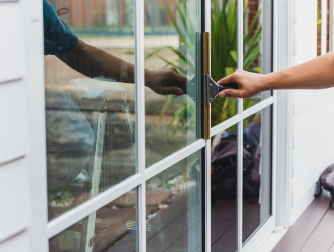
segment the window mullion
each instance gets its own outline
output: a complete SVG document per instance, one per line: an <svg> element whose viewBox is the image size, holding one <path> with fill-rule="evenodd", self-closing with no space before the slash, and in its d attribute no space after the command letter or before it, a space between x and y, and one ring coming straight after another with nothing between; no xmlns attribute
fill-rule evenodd
<svg viewBox="0 0 334 252"><path fill-rule="evenodd" d="M139 251L146 251L146 197L145 174L145 160L146 156L145 147L145 87L144 64L144 0L135 0L135 23L134 21L135 28L135 73L136 95L136 171L144 176L141 184L138 188L137 199L137 238L138 242L137 246Z"/></svg>
<svg viewBox="0 0 334 252"><path fill-rule="evenodd" d="M237 245L237 251L242 251L242 229L243 225L242 221L243 215L242 209L243 205L242 197L243 193L242 189L243 179L243 121L242 119L238 124L238 135L237 139L238 143L237 154ZM238 0L237 3L237 68L243 70L243 0ZM242 115L243 109L243 99L237 99L237 113Z"/></svg>

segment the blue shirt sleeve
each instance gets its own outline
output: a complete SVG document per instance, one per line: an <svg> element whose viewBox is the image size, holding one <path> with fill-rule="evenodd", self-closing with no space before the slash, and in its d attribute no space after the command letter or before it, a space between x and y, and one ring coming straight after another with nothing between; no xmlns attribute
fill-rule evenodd
<svg viewBox="0 0 334 252"><path fill-rule="evenodd" d="M65 54L74 48L78 41L78 37L74 34L66 23L60 18L58 16L54 8L48 0L43 0L43 7L44 29L44 55L60 55Z"/></svg>

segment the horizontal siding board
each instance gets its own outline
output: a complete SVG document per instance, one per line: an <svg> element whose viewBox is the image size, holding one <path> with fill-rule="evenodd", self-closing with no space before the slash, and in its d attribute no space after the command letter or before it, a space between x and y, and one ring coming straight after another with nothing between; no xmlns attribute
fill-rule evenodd
<svg viewBox="0 0 334 252"><path fill-rule="evenodd" d="M334 155L333 148L326 148L326 146L330 146L330 144L334 142L334 136L331 132L333 128L333 123L330 121L323 125L317 130L307 137L303 143L293 150L293 163L294 171L293 175L297 174L308 164L317 156L323 154L319 152L325 151L328 156L332 154L334 162Z"/></svg>
<svg viewBox="0 0 334 252"><path fill-rule="evenodd" d="M1 243L0 244L0 252L27 252L31 251L30 246L29 240L29 236L27 232L26 231L24 232L18 233L18 234L8 239Z"/></svg>
<svg viewBox="0 0 334 252"><path fill-rule="evenodd" d="M23 77L25 73L24 60L24 42L23 38L21 6L17 3L1 3L0 14L0 32L1 36L0 45L0 83L19 79Z"/></svg>
<svg viewBox="0 0 334 252"><path fill-rule="evenodd" d="M293 148L297 148L300 145L315 131L320 129L322 125L323 125L332 121L334 126L334 108L333 110L334 104L333 94L329 93L325 98L319 100L306 110L292 117L293 141Z"/></svg>
<svg viewBox="0 0 334 252"><path fill-rule="evenodd" d="M296 90L292 91L293 97L293 106L294 110L293 111L293 115L297 115L305 110L310 107L321 99L329 95L329 92L333 94L334 92L334 88L330 88L332 89L316 90Z"/></svg>
<svg viewBox="0 0 334 252"><path fill-rule="evenodd" d="M296 222L296 221L307 208L311 203L314 199L315 185L314 185L307 191L302 199L297 202L296 203L291 209L290 221L290 225L291 225Z"/></svg>
<svg viewBox="0 0 334 252"><path fill-rule="evenodd" d="M17 81L13 82L0 84L0 99L1 103L0 110L0 157L0 164L13 160L27 154L29 147L27 116L25 101L24 88L23 81Z"/></svg>
<svg viewBox="0 0 334 252"><path fill-rule="evenodd" d="M292 178L292 189L293 199L292 206L302 198L303 198L306 193L318 180L322 172L330 165L334 162L334 144L332 143L329 145L327 145L320 149L319 154L306 166L297 174Z"/></svg>
<svg viewBox="0 0 334 252"><path fill-rule="evenodd" d="M21 231L26 229L31 222L31 214L30 197L28 179L28 173L27 168L25 162L27 161L23 158L0 166L0 202L4 203L1 209L0 221L1 225L0 232L0 242L12 236Z"/></svg>

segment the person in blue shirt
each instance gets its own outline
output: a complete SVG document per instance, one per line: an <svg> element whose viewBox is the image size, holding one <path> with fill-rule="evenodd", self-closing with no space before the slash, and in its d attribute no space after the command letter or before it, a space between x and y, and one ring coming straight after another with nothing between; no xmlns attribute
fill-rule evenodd
<svg viewBox="0 0 334 252"><path fill-rule="evenodd" d="M101 49L88 44L81 40L73 33L69 27L57 14L54 8L48 0L43 0L44 32L44 55L54 55L75 70L88 77L103 77L107 79L113 79L120 82L134 83L134 65L119 58ZM166 69L154 71L145 70L145 85L157 93L165 95L169 94L182 95L183 91L179 86L187 82L187 78L182 76L175 68L171 67Z"/></svg>
<svg viewBox="0 0 334 252"><path fill-rule="evenodd" d="M61 91L55 92L46 92L46 120L47 150L48 190L49 200L53 199L55 195L59 194L70 182L81 176L94 147L95 141L95 134L90 124L76 103L71 97L71 95ZM70 67L87 77L94 78L112 79L121 82L134 83L134 65L119 58L101 49L88 44L81 40L59 16L54 8L48 0L43 0L44 36L44 54L56 56ZM178 86L186 83L188 79L177 72L176 68L167 68L167 69L156 71L145 70L145 85L157 93L165 95L169 94L182 95L183 93L182 89ZM59 121L63 123L59 127Z"/></svg>

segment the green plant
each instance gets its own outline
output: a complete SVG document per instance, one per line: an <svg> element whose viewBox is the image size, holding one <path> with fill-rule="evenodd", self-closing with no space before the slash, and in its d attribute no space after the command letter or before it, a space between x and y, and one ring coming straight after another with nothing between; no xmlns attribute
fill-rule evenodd
<svg viewBox="0 0 334 252"><path fill-rule="evenodd" d="M211 71L213 79L218 80L234 72L237 67L237 0L212 0L213 10L211 20L211 39L212 43L211 48ZM243 38L244 51L243 62L243 69L247 71L256 72L261 72L261 68L257 64L260 54L260 44L262 27L259 23L259 16L261 12L261 5L259 7ZM236 112L236 101L230 98L222 98L220 99L215 99L212 104L212 125L215 125L233 116ZM247 109L255 103L248 99L244 99L244 109ZM244 20L247 20L248 0L244 0Z"/></svg>
<svg viewBox="0 0 334 252"><path fill-rule="evenodd" d="M237 65L237 0L212 0L211 33L211 71L213 79L218 80L221 78L233 73L236 69ZM163 67L174 66L180 73L185 75L190 72L195 73L194 61L195 55L189 55L189 52L195 54L196 50L195 45L195 33L193 21L191 17L192 13L186 11L187 7L185 0L181 0L175 7L180 19L178 23L173 14L171 7L164 2L166 10L178 35L180 43L179 49L169 46L156 48L146 55L146 59L153 57L158 57L167 64ZM261 26L259 22L259 16L261 12L261 6L260 6L248 28L247 32L244 33L243 42L244 47L243 70L254 72L261 72L261 68L257 65L260 54ZM236 103L234 99L228 98L221 98L213 100L211 113L212 123L213 126L233 116L236 112ZM174 127L173 138L178 129L194 126L196 120L184 120L187 113L187 102L183 106L176 111L169 125ZM176 61L171 61L159 55L160 51L164 49L170 50L178 56ZM171 102L173 97L169 97L161 113L160 118L164 115L164 112ZM244 20L247 20L248 0L244 0ZM244 109L246 109L255 103L248 99L244 99ZM184 48L190 48L186 55Z"/></svg>

